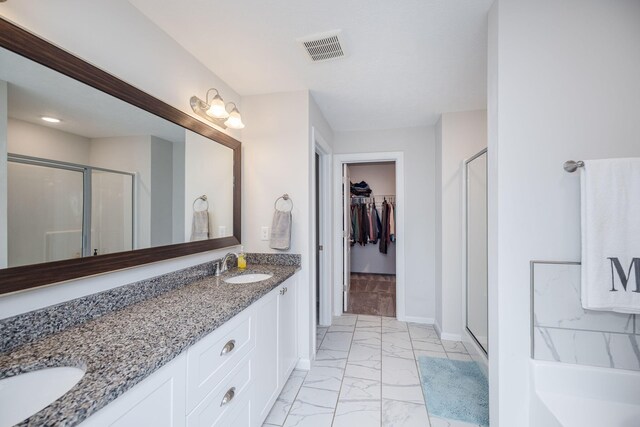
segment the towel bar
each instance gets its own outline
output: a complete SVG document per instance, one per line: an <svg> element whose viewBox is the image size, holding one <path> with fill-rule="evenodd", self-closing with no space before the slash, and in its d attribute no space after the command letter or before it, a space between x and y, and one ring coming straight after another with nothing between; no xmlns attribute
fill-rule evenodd
<svg viewBox="0 0 640 427"><path fill-rule="evenodd" d="M198 200L202 200L206 205L205 209L203 209L208 211L209 208L208 199L206 195L204 195L197 197L194 201L192 207L193 205L193 210L196 211L196 203Z"/></svg>
<svg viewBox="0 0 640 427"><path fill-rule="evenodd" d="M286 194L284 194L278 198L276 200L274 203L274 209L277 210L277 204L279 200L289 201L291 205L291 208L288 210L291 211L293 210L293 202L289 195L285 193Z"/></svg>
<svg viewBox="0 0 640 427"><path fill-rule="evenodd" d="M576 161L570 160L565 162L563 167L565 171L571 173L575 172L578 168L583 167L585 165L583 161Z"/></svg>

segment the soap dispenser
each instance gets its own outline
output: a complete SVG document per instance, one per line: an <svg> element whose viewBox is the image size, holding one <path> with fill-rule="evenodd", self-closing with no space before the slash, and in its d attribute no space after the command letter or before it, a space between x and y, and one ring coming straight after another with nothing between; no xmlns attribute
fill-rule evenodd
<svg viewBox="0 0 640 427"><path fill-rule="evenodd" d="M237 262L237 267L240 269L245 269L247 264L246 260L246 256L244 252L243 246L241 246L240 253L239 251Z"/></svg>

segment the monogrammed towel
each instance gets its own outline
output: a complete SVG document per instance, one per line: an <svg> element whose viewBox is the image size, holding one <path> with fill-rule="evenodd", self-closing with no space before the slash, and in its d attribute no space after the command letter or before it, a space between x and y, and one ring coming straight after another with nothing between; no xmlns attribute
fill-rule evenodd
<svg viewBox="0 0 640 427"><path fill-rule="evenodd" d="M582 281L582 304L585 309L613 311L623 313L640 313L640 158L627 158L585 161L585 165L581 170Z"/></svg>

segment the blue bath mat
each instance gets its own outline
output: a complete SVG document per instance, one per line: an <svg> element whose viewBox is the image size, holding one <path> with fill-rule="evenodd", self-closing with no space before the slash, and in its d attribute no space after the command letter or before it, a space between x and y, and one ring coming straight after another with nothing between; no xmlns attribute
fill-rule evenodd
<svg viewBox="0 0 640 427"><path fill-rule="evenodd" d="M427 406L430 414L438 417L462 421L485 427L489 427L489 392L487 379L475 362L420 356L419 363L422 386L425 394Z"/></svg>

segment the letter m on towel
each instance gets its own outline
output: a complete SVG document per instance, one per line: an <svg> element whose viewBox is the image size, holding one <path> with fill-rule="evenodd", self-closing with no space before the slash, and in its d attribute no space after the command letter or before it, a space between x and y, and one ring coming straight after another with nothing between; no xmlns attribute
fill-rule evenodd
<svg viewBox="0 0 640 427"><path fill-rule="evenodd" d="M635 281L636 289L632 292L640 293L640 258L633 258L628 270L626 274L618 258L616 257L610 257L606 258L609 259L611 264L611 273L612 287L609 292L615 292L619 291L615 287L615 283L616 281L614 271L617 275L624 290L626 291L628 283L631 277L631 270L633 269L635 273Z"/></svg>

